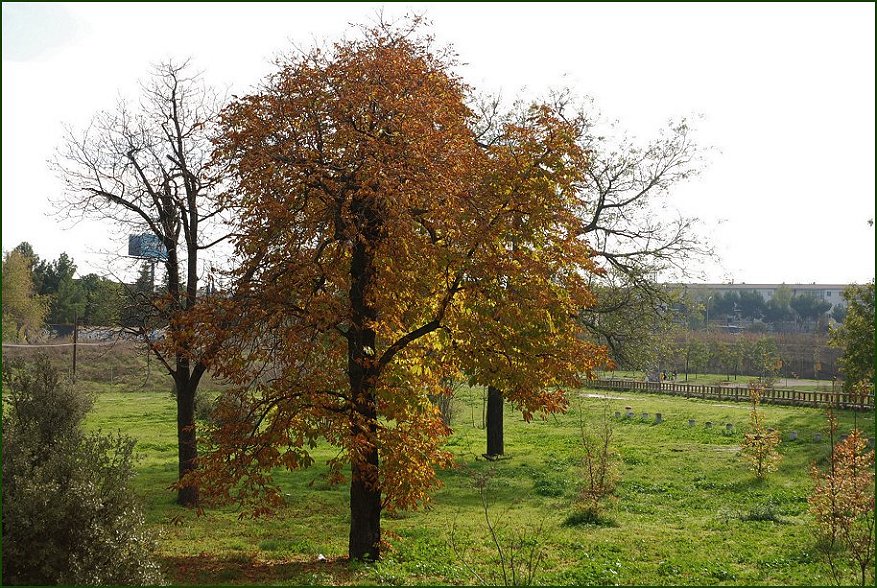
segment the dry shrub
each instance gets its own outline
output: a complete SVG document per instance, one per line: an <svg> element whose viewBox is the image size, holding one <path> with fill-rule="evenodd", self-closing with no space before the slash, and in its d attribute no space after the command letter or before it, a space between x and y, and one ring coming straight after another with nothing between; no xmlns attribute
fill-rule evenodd
<svg viewBox="0 0 877 588"><path fill-rule="evenodd" d="M579 510L593 515L596 520L605 507L607 501L612 498L620 478L616 454L612 447L613 429L608 403L603 408L599 418L594 422L580 422L581 437L584 454L582 461L584 476L584 483L579 494Z"/></svg>

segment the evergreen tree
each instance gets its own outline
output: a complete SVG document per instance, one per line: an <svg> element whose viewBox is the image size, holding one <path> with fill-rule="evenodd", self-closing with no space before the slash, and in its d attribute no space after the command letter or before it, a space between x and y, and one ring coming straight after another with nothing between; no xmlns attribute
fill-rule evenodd
<svg viewBox="0 0 877 588"><path fill-rule="evenodd" d="M847 303L847 313L842 326L831 331L831 345L843 349L843 354L839 361L844 378L844 390L850 392L857 386L868 387L873 394L874 387L875 331L875 286L873 281L864 285L852 285L843 292L843 296Z"/></svg>

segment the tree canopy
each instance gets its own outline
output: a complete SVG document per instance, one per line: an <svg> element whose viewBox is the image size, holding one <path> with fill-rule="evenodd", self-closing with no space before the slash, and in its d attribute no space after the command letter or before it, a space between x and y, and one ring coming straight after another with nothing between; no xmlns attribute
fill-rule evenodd
<svg viewBox="0 0 877 588"><path fill-rule="evenodd" d="M812 293L805 293L794 297L790 300L789 304L801 321L816 321L831 309L831 304L823 300Z"/></svg>

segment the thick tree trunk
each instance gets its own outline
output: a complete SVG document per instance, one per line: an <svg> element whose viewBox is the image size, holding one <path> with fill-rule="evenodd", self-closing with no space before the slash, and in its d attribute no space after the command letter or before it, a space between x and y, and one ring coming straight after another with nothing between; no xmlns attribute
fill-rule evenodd
<svg viewBox="0 0 877 588"><path fill-rule="evenodd" d="M378 313L370 299L376 274L373 246L380 240L380 216L369 200L358 200L351 204L357 227L364 238L353 243L350 270L350 282L351 325L347 333L348 353L348 374L352 404L351 411L350 433L357 447L351 454L352 473L350 491L351 519L348 552L350 559L375 561L380 558L381 527L381 494L377 437L377 401L374 388L379 375L374 359L376 355L376 333L372 325L378 320Z"/></svg>
<svg viewBox="0 0 877 588"><path fill-rule="evenodd" d="M174 368L171 372L174 380L174 389L177 405L178 469L178 483L188 473L196 468L197 448L195 413L195 396L204 368L203 364L198 363L193 370L189 358L184 352L176 352ZM192 267L196 268L197 258L193 255L188 255L188 264L190 272L187 276L189 282L186 293L191 296L183 301L179 273L180 267L176 240L165 236L164 242L167 252L165 266L167 273L167 291L172 300L177 302L179 310L189 310L195 305L194 289L197 285L197 276L191 273ZM198 492L195 486L179 486L177 493L177 504L189 507L197 506ZM166 235L176 234L176 217L162 218ZM174 341L178 340L172 320L167 335Z"/></svg>
<svg viewBox="0 0 877 588"><path fill-rule="evenodd" d="M182 480L185 475L195 469L195 463L197 455L196 427L194 410L195 406L195 395L198 383L190 377L178 383L176 392L177 404L178 465L178 480ZM197 505L198 499L198 489L192 485L178 488L177 503L184 506L192 507Z"/></svg>
<svg viewBox="0 0 877 588"><path fill-rule="evenodd" d="M371 480L378 470L378 453L377 448L372 448L365 457L364 462L356 460L352 464L352 475L350 491L350 500L351 518L349 538L349 555L351 559L374 561L380 559L380 552L381 530L380 526L381 512L381 492Z"/></svg>
<svg viewBox="0 0 877 588"><path fill-rule="evenodd" d="M184 356L178 356L174 380L177 406L178 466L178 481L196 468L196 461L198 457L195 412L195 397L201 379L207 367L200 362L195 364L195 368L190 368L189 360ZM193 507L198 504L198 489L192 485L178 488L177 503L184 506Z"/></svg>
<svg viewBox="0 0 877 588"><path fill-rule="evenodd" d="M503 404L504 402L501 391L495 387L489 386L488 389L486 418L487 440L487 457L496 457L504 454L504 444L503 435L504 431L503 412Z"/></svg>

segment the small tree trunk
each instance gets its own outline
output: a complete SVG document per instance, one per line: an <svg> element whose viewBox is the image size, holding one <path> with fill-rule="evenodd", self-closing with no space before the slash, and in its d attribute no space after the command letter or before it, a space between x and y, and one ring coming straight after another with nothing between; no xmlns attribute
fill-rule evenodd
<svg viewBox="0 0 877 588"><path fill-rule="evenodd" d="M188 377L186 381L176 382L178 450L178 467L179 481L187 474L195 469L195 463L197 456L196 427L194 411L195 399L195 392L199 383ZM192 485L178 488L177 503L189 507L196 506L198 501L198 489Z"/></svg>
<svg viewBox="0 0 877 588"><path fill-rule="evenodd" d="M501 391L495 387L489 386L487 400L487 427L487 451L486 456L491 457L500 456L504 454L504 443L503 436L504 432L503 411L503 405L504 401Z"/></svg>

